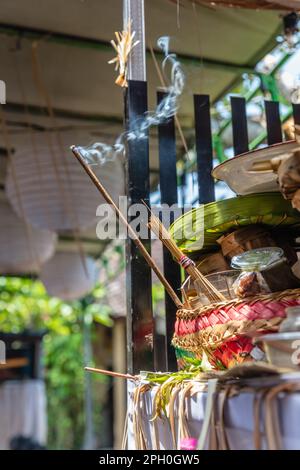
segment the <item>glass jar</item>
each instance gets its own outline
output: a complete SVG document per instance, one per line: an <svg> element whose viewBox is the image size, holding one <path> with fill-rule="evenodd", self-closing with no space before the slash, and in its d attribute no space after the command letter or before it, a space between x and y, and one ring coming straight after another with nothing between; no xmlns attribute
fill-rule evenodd
<svg viewBox="0 0 300 470"><path fill-rule="evenodd" d="M265 269L271 265L280 261L284 257L284 253L282 249L278 247L265 247L267 248L262 248L250 250L243 253L232 258L231 265L234 269L239 269L243 271L249 272L261 271Z"/></svg>
<svg viewBox="0 0 300 470"><path fill-rule="evenodd" d="M227 299L230 300L235 298L234 288L233 287L236 280L239 275L239 271L235 270L227 270L219 272L215 273L212 273L205 276L208 281Z"/></svg>
<svg viewBox="0 0 300 470"><path fill-rule="evenodd" d="M265 248L255 249L247 251L239 255L237 255L232 258L231 265L234 269L238 269L242 271L241 273L235 282L233 287L237 297L242 298L260 294L264 294L272 292L268 284L265 279L261 274L261 272L270 268L270 267L282 262L284 259L284 253L282 249L277 247L267 247Z"/></svg>

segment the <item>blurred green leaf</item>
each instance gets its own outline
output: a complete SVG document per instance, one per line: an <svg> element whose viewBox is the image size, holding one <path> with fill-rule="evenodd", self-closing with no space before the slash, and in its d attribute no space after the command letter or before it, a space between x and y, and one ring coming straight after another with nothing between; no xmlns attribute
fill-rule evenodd
<svg viewBox="0 0 300 470"><path fill-rule="evenodd" d="M92 329L94 321L109 327L113 325L109 315L111 311L107 305L91 303L96 296L97 302L105 297L105 288L98 285L93 295L88 298L86 303L78 301L68 303L48 296L41 282L30 279L6 277L0 277L0 330L4 332L20 332L26 329L46 329L47 333L44 339L44 360L48 407L48 447L58 449L72 449L81 448L84 434L84 394L83 323L84 317L91 322ZM102 383L106 382L102 378Z"/></svg>

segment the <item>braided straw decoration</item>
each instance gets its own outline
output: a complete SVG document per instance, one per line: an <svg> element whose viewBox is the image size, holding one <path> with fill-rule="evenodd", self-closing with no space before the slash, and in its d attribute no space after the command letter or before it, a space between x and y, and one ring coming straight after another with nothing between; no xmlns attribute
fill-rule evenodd
<svg viewBox="0 0 300 470"><path fill-rule="evenodd" d="M202 306L198 308L193 309L187 308L179 309L176 314L177 319L191 320L196 318L202 315L206 315L215 310L220 309L226 307L236 307L238 312L238 307L245 304L251 306L259 302L266 302L286 300L295 299L299 297L300 302L300 288L298 288L267 294L261 294L254 296L246 298L227 300L224 302L220 302Z"/></svg>
<svg viewBox="0 0 300 470"><path fill-rule="evenodd" d="M262 295L254 296L247 299L239 299L208 305L195 310L181 309L177 311L177 322L195 322L199 320L199 324L190 325L186 325L186 334L174 334L172 344L176 347L193 352L199 352L199 350L212 350L220 346L222 343L240 335L252 334L257 331L274 329L281 323L283 316L279 314L279 310L284 308L280 304L284 302L289 306L288 303L299 300L300 305L300 289L291 289L285 291ZM259 318L255 311L255 308L262 307L262 303L268 312L268 318ZM215 322L219 312L219 320L224 319L224 308L227 307L227 315L231 312L235 319L224 322ZM244 313L240 312L244 306L253 307L253 315L256 314L256 318L248 318ZM203 316L207 318L207 326L201 328ZM209 314L213 314L213 322L209 324ZM189 332L190 326L198 330Z"/></svg>
<svg viewBox="0 0 300 470"><path fill-rule="evenodd" d="M224 342L229 340L239 335L243 335L253 333L260 330L270 330L279 325L282 320L282 317L276 317L270 320L259 319L254 321L250 320L234 321L223 324L216 325L213 327L209 327L202 331L198 331L194 333L182 337L175 335L172 340L173 346L193 352L199 352L199 348L209 351L218 347Z"/></svg>

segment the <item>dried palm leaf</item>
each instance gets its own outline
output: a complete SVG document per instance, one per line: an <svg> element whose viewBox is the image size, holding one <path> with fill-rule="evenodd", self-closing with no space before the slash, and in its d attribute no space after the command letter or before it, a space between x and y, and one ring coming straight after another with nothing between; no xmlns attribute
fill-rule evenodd
<svg viewBox="0 0 300 470"><path fill-rule="evenodd" d="M116 42L113 40L110 41L117 54L116 56L107 63L111 64L115 64L115 70L119 72L119 74L115 82L118 85L122 87L128 87L127 78L127 73L128 59L130 54L132 50L140 41L134 41L135 35L135 31L131 32L131 21L129 21L126 29L121 32L115 32Z"/></svg>
<svg viewBox="0 0 300 470"><path fill-rule="evenodd" d="M237 197L210 203L186 213L175 221L170 228L171 237L175 240L177 245L184 253L211 252L218 249L217 239L223 234L227 233L236 228L253 224L259 224L274 228L278 231L287 231L291 234L292 233L298 234L300 230L300 217L298 212L291 207L290 203L283 198L280 192L276 193L260 193ZM200 212L204 210L204 220Z"/></svg>

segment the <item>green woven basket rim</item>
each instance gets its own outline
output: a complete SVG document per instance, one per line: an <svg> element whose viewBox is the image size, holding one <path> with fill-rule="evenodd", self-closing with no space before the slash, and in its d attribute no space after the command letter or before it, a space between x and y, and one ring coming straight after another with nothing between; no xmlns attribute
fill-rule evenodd
<svg viewBox="0 0 300 470"><path fill-rule="evenodd" d="M204 253L216 251L220 248L217 241L220 236L231 231L235 227L239 227L256 224L262 225L268 227L273 230L285 232L292 236L300 233L300 213L296 210L292 208L290 201L285 200L279 192L270 193L259 193L222 200L210 203L204 205L204 244L201 235L201 216L197 221L197 216L203 208L199 207L193 209L177 219L170 227L170 234L184 253ZM185 235L192 226L194 234L190 237ZM182 236L182 226L185 230Z"/></svg>

